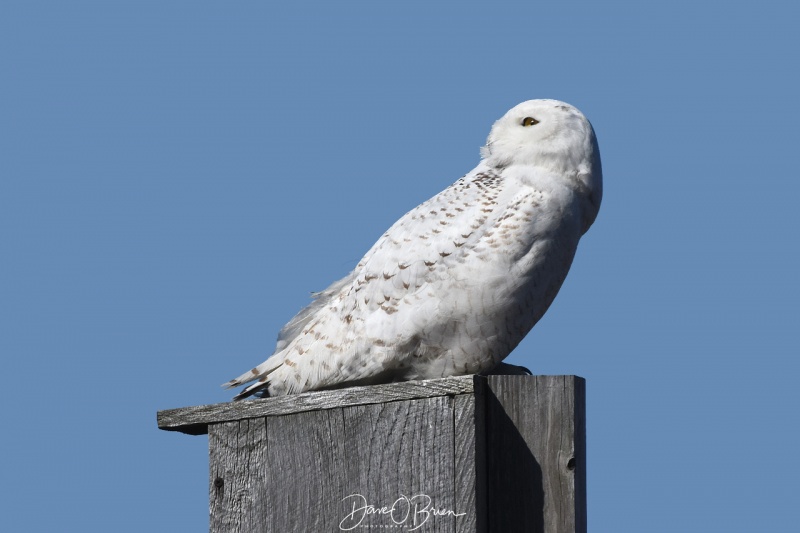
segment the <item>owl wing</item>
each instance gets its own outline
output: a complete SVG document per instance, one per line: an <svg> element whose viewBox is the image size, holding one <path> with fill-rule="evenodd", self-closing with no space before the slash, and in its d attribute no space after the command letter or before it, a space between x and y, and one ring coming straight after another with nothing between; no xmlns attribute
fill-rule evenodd
<svg viewBox="0 0 800 533"><path fill-rule="evenodd" d="M225 385L234 386L258 379L259 383L251 386L236 398L244 397L267 385L266 377L286 362L293 368L301 366L295 373L303 388L314 388L314 382L325 379L321 367L349 368L356 358L370 352L371 346L390 347L403 346L431 323L448 314L457 304L453 290L461 280L474 282L476 277L486 273L479 269L500 244L493 232L501 228L506 218L504 207L510 203L514 192L504 190L504 180L500 174L482 164L440 193L407 213L382 235L350 274L319 293L314 301L295 316L280 332L276 353L265 362ZM311 352L325 360L315 362L311 375L302 362L310 362ZM529 243L515 242L513 246L529 247ZM507 270L497 275L508 275Z"/></svg>

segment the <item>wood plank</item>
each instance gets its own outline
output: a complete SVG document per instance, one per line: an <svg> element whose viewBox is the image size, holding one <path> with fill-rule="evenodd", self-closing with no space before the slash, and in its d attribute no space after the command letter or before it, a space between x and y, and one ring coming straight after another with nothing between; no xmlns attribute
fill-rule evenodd
<svg viewBox="0 0 800 533"><path fill-rule="evenodd" d="M341 475L341 467L348 450L343 434L343 419L342 408L266 418L268 432L266 462L261 465L267 491L264 497L270 513L263 517L262 528L249 531L279 532L298 531L337 531L345 480Z"/></svg>
<svg viewBox="0 0 800 533"><path fill-rule="evenodd" d="M489 532L524 531L555 533L586 533L585 498L585 380L575 376L490 376L488 380L487 409L487 483Z"/></svg>
<svg viewBox="0 0 800 533"><path fill-rule="evenodd" d="M326 391L321 391L278 397L163 410L157 413L157 422L160 429L196 435L206 434L208 424L310 411L338 408L346 406L377 404L402 400L472 393L475 379L486 379L481 377L469 375L430 380L411 381Z"/></svg>
<svg viewBox="0 0 800 533"><path fill-rule="evenodd" d="M211 532L229 532L339 531L353 526L355 531L384 531L397 528L436 532L475 531L460 526L476 522L472 510L458 507L456 495L463 480L455 477L455 450L461 448L464 461L468 459L470 446L458 443L455 431L456 403L460 406L464 426L472 413L465 403L471 395L445 396L322 410L209 425L211 518ZM395 506L394 522L388 514L357 511L354 505L359 509ZM469 472L469 465L462 465L460 471L473 487L475 474ZM436 516L433 509L467 514L463 516Z"/></svg>
<svg viewBox="0 0 800 533"><path fill-rule="evenodd" d="M417 530L446 533L454 533L460 517L450 515L434 516L433 509L460 513L469 511L456 508L454 469L454 399L441 397L350 407L344 410L345 440L351 452L345 461L343 477L347 480L345 505L349 505L349 511L342 516L349 519L337 525L342 528L357 531ZM396 509L392 514L377 513L373 514L353 513L353 505L359 508L369 504L377 509Z"/></svg>
<svg viewBox="0 0 800 533"><path fill-rule="evenodd" d="M211 499L211 533L251 533L297 531L334 531L333 525L340 513L342 479L338 471L344 457L341 410L332 409L293 415L215 424L209 426Z"/></svg>
<svg viewBox="0 0 800 533"><path fill-rule="evenodd" d="M485 458L485 381L476 381L474 393L470 395L459 395L454 398L454 434L455 440L454 477L455 509L467 512L466 516L459 518L456 523L456 533L482 533L486 531Z"/></svg>
<svg viewBox="0 0 800 533"><path fill-rule="evenodd" d="M257 517L263 516L268 512L267 501L263 496L267 492L261 471L265 462L266 427L263 419L256 419L230 422L211 426L209 433L210 515L210 529L211 533L261 531L255 523Z"/></svg>

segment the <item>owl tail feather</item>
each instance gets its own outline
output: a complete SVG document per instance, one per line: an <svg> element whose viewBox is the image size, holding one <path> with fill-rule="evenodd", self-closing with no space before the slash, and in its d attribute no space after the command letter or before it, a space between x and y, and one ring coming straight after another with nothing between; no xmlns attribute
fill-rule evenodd
<svg viewBox="0 0 800 533"><path fill-rule="evenodd" d="M267 381L262 382L260 381L256 383L249 386L233 397L232 401L237 401L242 400L251 396L255 394L259 394L260 398L269 397L268 388L271 382Z"/></svg>
<svg viewBox="0 0 800 533"><path fill-rule="evenodd" d="M283 361L279 358L275 357L271 357L264 362L256 367L236 378L222 385L225 388L230 388L242 385L257 380L259 381L248 387L237 395L234 400L243 399L268 386L267 377L278 368L283 365Z"/></svg>

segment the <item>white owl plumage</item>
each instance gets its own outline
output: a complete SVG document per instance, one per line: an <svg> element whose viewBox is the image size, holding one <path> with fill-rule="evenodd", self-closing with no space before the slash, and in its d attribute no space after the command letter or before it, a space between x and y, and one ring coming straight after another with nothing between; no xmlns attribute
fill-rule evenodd
<svg viewBox="0 0 800 533"><path fill-rule="evenodd" d="M255 381L233 399L240 399L256 393L269 396L345 386L479 373L494 368L511 352L548 309L566 277L580 238L596 219L602 196L602 172L598 146L591 123L575 107L555 100L530 100L515 106L493 125L478 166L446 189L401 217L370 249L351 273L322 291L280 331L275 352L269 359L223 386L232 387Z"/></svg>

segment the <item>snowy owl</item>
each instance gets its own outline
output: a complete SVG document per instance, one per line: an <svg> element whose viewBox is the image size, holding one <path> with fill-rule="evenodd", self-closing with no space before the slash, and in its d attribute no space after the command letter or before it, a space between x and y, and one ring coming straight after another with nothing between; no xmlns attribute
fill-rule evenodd
<svg viewBox="0 0 800 533"><path fill-rule="evenodd" d="M347 276L315 295L312 303L298 313L279 333L276 350L269 359L223 386L233 387L253 382L233 399L241 399L251 395L272 396L349 386L480 373L494 368L512 351L549 308L566 277L580 238L596 219L602 196L602 172L598 146L591 123L575 107L556 100L530 100L517 105L493 124L478 166L446 189L407 213L386 231Z"/></svg>

